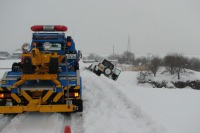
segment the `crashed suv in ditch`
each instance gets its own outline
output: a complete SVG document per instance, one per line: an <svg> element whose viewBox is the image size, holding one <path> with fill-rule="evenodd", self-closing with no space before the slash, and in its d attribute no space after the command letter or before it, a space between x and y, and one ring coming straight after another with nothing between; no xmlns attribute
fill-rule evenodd
<svg viewBox="0 0 200 133"><path fill-rule="evenodd" d="M99 76L103 73L105 76L114 80L117 80L121 72L121 70L116 67L112 62L104 58L102 59L97 62L95 62L88 67L88 69L92 71L97 75Z"/></svg>

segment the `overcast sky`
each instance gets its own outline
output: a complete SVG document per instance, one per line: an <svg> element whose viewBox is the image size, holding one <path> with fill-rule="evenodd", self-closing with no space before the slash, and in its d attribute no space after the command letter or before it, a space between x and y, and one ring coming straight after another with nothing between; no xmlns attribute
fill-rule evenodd
<svg viewBox="0 0 200 133"><path fill-rule="evenodd" d="M59 24L66 25L69 29L66 35L71 35L76 43L76 47L84 53L112 54L114 45L115 53L120 54L127 50L128 44L128 35L130 36L131 52L138 54L143 54L150 53L159 55L160 54L165 54L175 52L186 54L200 54L200 0L0 0L0 47L1 45L0 51L7 50L11 52L20 47L25 42L31 42L32 31L30 29L31 25L44 24Z"/></svg>

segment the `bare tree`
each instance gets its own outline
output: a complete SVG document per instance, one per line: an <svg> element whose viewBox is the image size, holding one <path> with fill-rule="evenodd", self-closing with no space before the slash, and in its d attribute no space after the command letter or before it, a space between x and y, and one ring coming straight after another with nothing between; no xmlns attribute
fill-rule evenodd
<svg viewBox="0 0 200 133"><path fill-rule="evenodd" d="M182 55L180 54L174 53L176 54L171 54L164 57L164 63L166 68L171 74L175 74L176 73L178 77L179 80L180 78L180 73L184 72L186 67L188 63L188 59Z"/></svg>
<svg viewBox="0 0 200 133"><path fill-rule="evenodd" d="M143 66L147 66L148 61L149 62L147 58L145 57L137 57L139 58L135 58L133 65L134 63L134 65Z"/></svg>
<svg viewBox="0 0 200 133"><path fill-rule="evenodd" d="M90 53L87 57L88 60L97 60L97 61L101 59L102 57L93 53Z"/></svg>
<svg viewBox="0 0 200 133"><path fill-rule="evenodd" d="M165 67L167 71L169 71L171 75L172 73L172 76L175 72L175 59L173 54L168 54L170 55L166 55L163 60L164 64Z"/></svg>
<svg viewBox="0 0 200 133"><path fill-rule="evenodd" d="M200 59L196 58L190 58L192 59L188 59L188 63L186 67L186 68L197 71L200 71Z"/></svg>
<svg viewBox="0 0 200 133"><path fill-rule="evenodd" d="M124 63L129 64L133 64L134 62L135 57L134 53L127 51L126 51L120 56L118 56L118 59L119 63L123 64Z"/></svg>
<svg viewBox="0 0 200 133"><path fill-rule="evenodd" d="M178 77L179 80L180 78L180 73L184 72L187 64L188 62L187 58L182 55L178 54L176 55L175 56L175 62L176 60L175 65L175 73L177 73Z"/></svg>
<svg viewBox="0 0 200 133"><path fill-rule="evenodd" d="M108 56L109 61L110 60L118 60L119 57L120 56L115 54L113 55L114 54Z"/></svg>
<svg viewBox="0 0 200 133"><path fill-rule="evenodd" d="M156 56L152 56L152 58L150 60L149 64L147 64L148 69L154 74L155 77L156 75L156 74L161 64L162 60L160 57Z"/></svg>

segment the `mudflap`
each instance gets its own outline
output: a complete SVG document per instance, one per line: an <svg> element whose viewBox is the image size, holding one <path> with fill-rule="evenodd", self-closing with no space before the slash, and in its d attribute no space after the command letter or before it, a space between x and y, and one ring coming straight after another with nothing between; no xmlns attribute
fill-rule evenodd
<svg viewBox="0 0 200 133"><path fill-rule="evenodd" d="M73 105L76 105L77 107L77 111L75 112L82 112L83 110L83 101L80 99L74 99L76 100L72 100Z"/></svg>

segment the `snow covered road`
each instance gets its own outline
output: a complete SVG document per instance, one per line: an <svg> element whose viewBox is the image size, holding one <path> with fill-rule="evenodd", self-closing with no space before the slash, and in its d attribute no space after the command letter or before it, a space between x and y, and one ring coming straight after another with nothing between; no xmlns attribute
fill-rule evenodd
<svg viewBox="0 0 200 133"><path fill-rule="evenodd" d="M70 125L72 129L73 133L117 133L115 132L121 133L125 132L128 133L132 133L133 131L137 133L160 133L164 130L154 124L152 120L145 115L140 109L140 108L127 98L121 91L123 91L117 86L116 82L109 79L103 76L99 77L90 72L86 70L82 70L83 84L83 90L84 110L81 117L80 114L72 114L66 117L62 114L56 113L28 113L20 114L13 118L1 115L1 133L33 133L37 132L44 133L63 133L64 125Z"/></svg>
<svg viewBox="0 0 200 133"><path fill-rule="evenodd" d="M37 113L23 113L25 114L20 114L16 116L12 119L10 119L10 123L9 123L3 128L1 132L4 133L37 133L35 132L42 133L59 133L63 132L63 130L65 122L65 116L64 118L61 114L55 113L47 113L43 114Z"/></svg>
<svg viewBox="0 0 200 133"><path fill-rule="evenodd" d="M25 114L20 114L14 117L15 116L5 116L1 115L0 118L0 132L3 133L64 133L64 128L66 125L70 125L74 133L82 133L84 132L82 124L82 116L81 118L80 114L76 114L66 115L58 113L23 113ZM79 127L78 128L75 126L79 125Z"/></svg>

